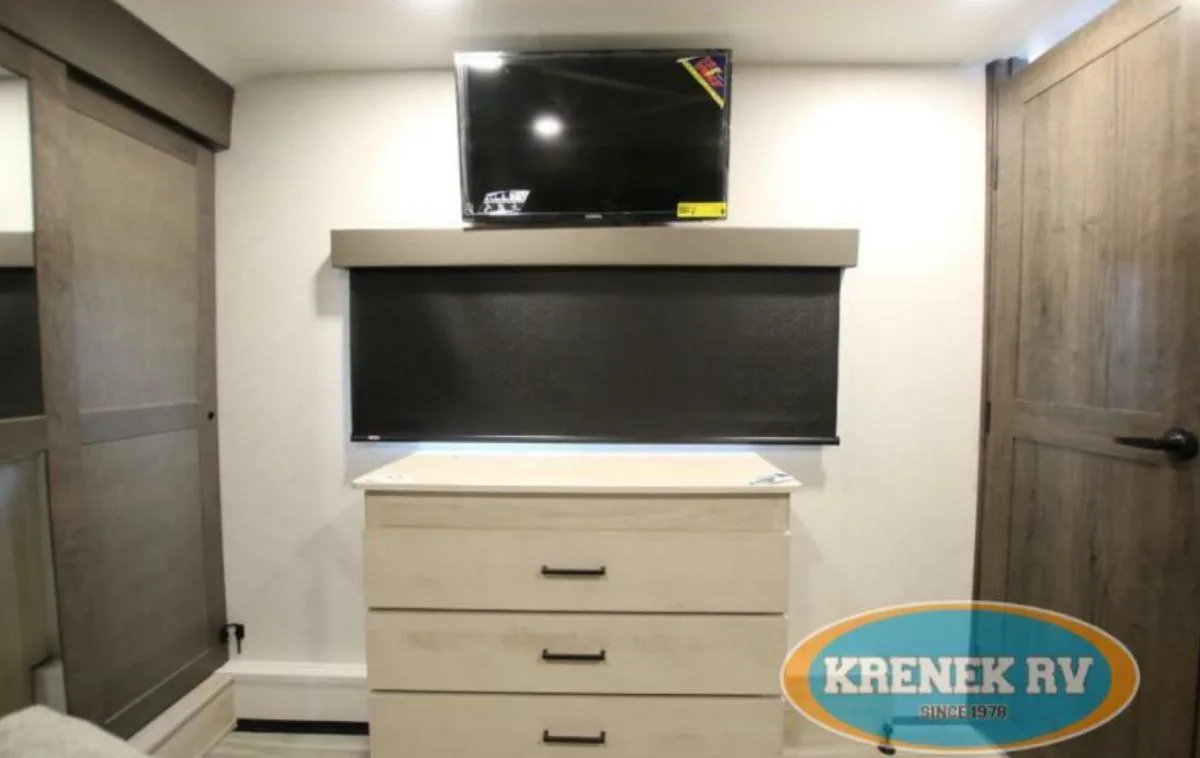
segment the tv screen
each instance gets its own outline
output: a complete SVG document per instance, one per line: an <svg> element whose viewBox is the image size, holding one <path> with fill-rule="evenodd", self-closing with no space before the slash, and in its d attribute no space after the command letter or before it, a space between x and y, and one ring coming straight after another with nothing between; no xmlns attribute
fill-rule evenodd
<svg viewBox="0 0 1200 758"><path fill-rule="evenodd" d="M638 222L714 219L726 217L731 69L729 51L679 50L570 53L467 53L456 56L464 221L484 221L593 219Z"/></svg>

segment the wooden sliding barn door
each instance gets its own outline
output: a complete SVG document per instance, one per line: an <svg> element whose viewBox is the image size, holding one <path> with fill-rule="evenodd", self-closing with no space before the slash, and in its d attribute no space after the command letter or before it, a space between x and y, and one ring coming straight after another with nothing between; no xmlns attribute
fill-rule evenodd
<svg viewBox="0 0 1200 758"><path fill-rule="evenodd" d="M1197 680L1200 669L1200 462L1195 445L1200 426L1200 10L1191 0L1123 0L1097 21L1029 67L1000 83L995 137L998 160L993 206L988 395L990 409L979 545L978 595L1049 608L1093 622L1123 640L1138 659L1143 677L1139 695L1127 713L1099 730L1035 754L1077 757L1196 758Z"/></svg>
<svg viewBox="0 0 1200 758"><path fill-rule="evenodd" d="M59 226L69 234L70 266L46 307L73 335L67 362L50 389L59 431L50 450L51 513L69 711L129 736L217 669L227 657L218 637L225 613L217 465L213 241L214 155L188 138L76 82L66 82L61 113L47 112L42 128L58 132L60 150L48 170L58 190Z"/></svg>

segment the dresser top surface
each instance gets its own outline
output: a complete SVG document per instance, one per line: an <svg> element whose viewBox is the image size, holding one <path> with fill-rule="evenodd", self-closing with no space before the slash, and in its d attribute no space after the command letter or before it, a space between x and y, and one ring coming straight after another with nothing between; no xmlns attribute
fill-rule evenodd
<svg viewBox="0 0 1200 758"><path fill-rule="evenodd" d="M714 494L775 495L796 491L801 485L791 477L780 481L763 480L783 471L754 453L684 454L491 454L418 452L360 477L353 482L357 488L375 492L512 493L585 494L602 492L628 494Z"/></svg>

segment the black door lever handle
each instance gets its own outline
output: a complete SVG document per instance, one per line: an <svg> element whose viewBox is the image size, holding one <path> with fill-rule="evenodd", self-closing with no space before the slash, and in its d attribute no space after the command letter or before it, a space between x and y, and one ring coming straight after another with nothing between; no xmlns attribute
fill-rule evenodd
<svg viewBox="0 0 1200 758"><path fill-rule="evenodd" d="M1123 446L1139 449L1164 452L1173 460L1180 462L1190 461L1200 456L1200 440L1195 433L1190 430L1182 428L1174 428L1169 430L1162 436L1157 438L1139 437L1116 437L1113 442Z"/></svg>

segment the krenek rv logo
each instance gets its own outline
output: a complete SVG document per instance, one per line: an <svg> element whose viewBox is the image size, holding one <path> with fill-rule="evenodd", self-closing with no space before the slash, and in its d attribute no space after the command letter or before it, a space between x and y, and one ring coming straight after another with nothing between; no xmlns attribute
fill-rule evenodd
<svg viewBox="0 0 1200 758"><path fill-rule="evenodd" d="M886 608L851 617L814 633L792 650L781 672L786 698L807 718L826 729L891 753L897 749L948 754L977 754L1026 750L1064 741L1098 728L1117 717L1135 697L1139 684L1139 669L1129 650L1113 636L1087 622L1046 610L1013 604L962 601L929 603Z"/></svg>

